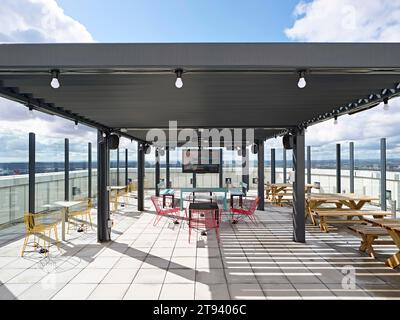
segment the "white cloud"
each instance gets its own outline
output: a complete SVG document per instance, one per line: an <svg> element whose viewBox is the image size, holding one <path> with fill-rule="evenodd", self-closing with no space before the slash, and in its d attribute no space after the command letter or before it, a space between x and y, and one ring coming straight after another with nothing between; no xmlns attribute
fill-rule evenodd
<svg viewBox="0 0 400 320"><path fill-rule="evenodd" d="M373 0L314 0L307 2L299 2L294 11L295 21L292 27L286 29L285 34L292 40L312 42L400 42L400 0L383 0L379 1ZM379 137L392 137L400 135L400 128L398 124L400 120L400 98L390 100L391 106L389 111L383 111L381 105L373 109L351 116L344 116L339 118L339 124L335 127L332 120L309 128L306 136L308 145L321 145L332 142L350 140L375 139L379 142ZM393 144L393 148L398 146Z"/></svg>
<svg viewBox="0 0 400 320"><path fill-rule="evenodd" d="M93 38L84 25L64 13L63 9L59 6L55 0L2 0L0 7L0 42L90 42L94 42Z"/></svg>
<svg viewBox="0 0 400 320"><path fill-rule="evenodd" d="M93 38L84 25L64 13L55 0L2 0L0 7L0 42L15 43L29 43L44 42L48 43L61 42L94 42ZM21 146L25 147L27 143L27 132L35 132L38 136L38 141L43 144L53 145L58 140L63 144L63 138L68 137L82 142L96 141L96 130L80 125L77 131L73 130L74 123L58 117L48 115L38 112L34 112L35 116L30 118L27 108L17 103L4 99L0 99L0 135L7 143L3 145L0 155L0 161L24 159L26 153Z"/></svg>
<svg viewBox="0 0 400 320"><path fill-rule="evenodd" d="M293 26L285 30L286 35L292 40L322 42L339 42L400 41L400 0L382 0L378 1L374 0L314 0L309 2L300 2L296 7L294 13L296 20Z"/></svg>

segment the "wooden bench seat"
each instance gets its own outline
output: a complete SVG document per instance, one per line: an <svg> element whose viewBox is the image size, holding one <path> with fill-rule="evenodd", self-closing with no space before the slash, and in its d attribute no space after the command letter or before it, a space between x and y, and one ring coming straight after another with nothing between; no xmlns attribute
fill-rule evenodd
<svg viewBox="0 0 400 320"><path fill-rule="evenodd" d="M361 236L361 244L359 248L360 251L368 253L371 257L375 258L376 256L373 245L392 245L395 243L390 239L382 240L378 240L378 238L384 236L388 236L388 232L385 228L377 226L365 225L348 226L348 228L354 232Z"/></svg>
<svg viewBox="0 0 400 320"><path fill-rule="evenodd" d="M313 209L312 214L319 218L319 222L321 231L325 232L329 232L328 227L328 223L334 224L337 223L366 223L363 219L364 216L372 216L375 218L382 218L388 215L391 215L391 212L382 211L376 210L365 210L343 209L335 209L323 208ZM333 218L347 218L345 219L331 219ZM357 220L353 220L354 217L360 218Z"/></svg>

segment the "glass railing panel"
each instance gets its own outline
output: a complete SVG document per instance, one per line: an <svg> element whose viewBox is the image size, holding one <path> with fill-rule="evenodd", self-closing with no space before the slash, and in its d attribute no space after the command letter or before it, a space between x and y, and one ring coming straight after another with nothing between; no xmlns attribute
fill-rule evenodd
<svg viewBox="0 0 400 320"><path fill-rule="evenodd" d="M36 179L35 194L35 208L36 212L47 210L48 206L56 201L65 200L65 180L64 182L65 174L64 160L65 150L65 140L61 138L51 138L44 136L36 135L36 174L35 181Z"/></svg>
<svg viewBox="0 0 400 320"><path fill-rule="evenodd" d="M0 226L8 224L23 218L24 213L28 210L28 145L28 134L22 133L16 133L10 134L2 132L0 136L0 142L2 146L0 153Z"/></svg>

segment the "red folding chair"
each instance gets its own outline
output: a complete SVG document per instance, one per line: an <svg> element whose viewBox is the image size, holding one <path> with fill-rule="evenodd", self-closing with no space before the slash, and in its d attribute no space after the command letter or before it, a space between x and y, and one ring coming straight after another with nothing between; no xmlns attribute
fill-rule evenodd
<svg viewBox="0 0 400 320"><path fill-rule="evenodd" d="M212 230L210 229L215 229L216 234L218 242L220 241L220 226L222 211L222 209L214 210L216 209L191 209L189 218L189 210L187 207L186 212L186 217L188 221L189 231L189 244L190 242L192 229L202 230L202 235L205 235L207 231Z"/></svg>
<svg viewBox="0 0 400 320"><path fill-rule="evenodd" d="M174 224L179 224L178 218L179 220L180 216L180 209L179 207L173 208L163 208L163 205L162 198L157 197L152 195L151 200L156 210L157 215L156 216L153 225L157 225L160 220L163 216L173 216L175 217L174 222Z"/></svg>
<svg viewBox="0 0 400 320"><path fill-rule="evenodd" d="M248 217L253 223L257 225L257 222L254 213L257 208L258 204L261 198L257 196L256 198L249 201L249 200L245 199L243 202L243 207L237 208L231 208L230 210L232 217L232 223L236 224L238 221L237 217L235 220L235 215L237 215L243 217Z"/></svg>

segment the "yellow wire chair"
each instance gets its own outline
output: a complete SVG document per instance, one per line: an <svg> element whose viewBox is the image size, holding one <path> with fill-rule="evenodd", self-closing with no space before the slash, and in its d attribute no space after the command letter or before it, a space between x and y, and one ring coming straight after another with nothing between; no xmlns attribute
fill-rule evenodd
<svg viewBox="0 0 400 320"><path fill-rule="evenodd" d="M71 211L68 214L68 224L67 233L69 233L70 227L71 222L72 224L71 218L76 221L76 225L78 225L77 220L79 218L87 224L85 225L90 225L90 227L93 231L93 226L92 222L91 211L93 207L93 204L91 199L89 199L88 198L86 207L77 210Z"/></svg>
<svg viewBox="0 0 400 320"><path fill-rule="evenodd" d="M54 231L56 243L58 250L60 250L60 245L58 237L57 226L61 220L61 212L59 211L52 212L40 213L25 213L24 216L25 232L25 236L24 243L22 249L21 256L23 256L26 250L29 240L30 236L33 235L34 239L34 247L39 247L40 235L42 235L44 245L43 249L46 256L48 255L51 242L51 232ZM36 237L38 238L36 243Z"/></svg>

